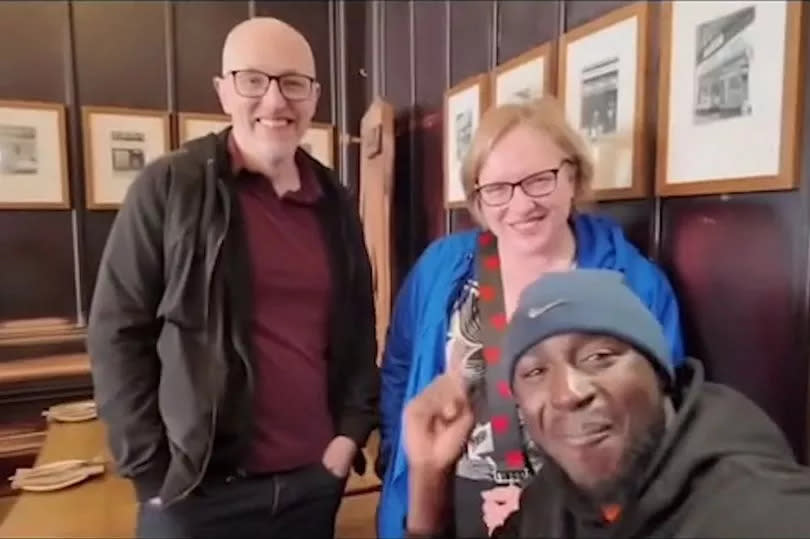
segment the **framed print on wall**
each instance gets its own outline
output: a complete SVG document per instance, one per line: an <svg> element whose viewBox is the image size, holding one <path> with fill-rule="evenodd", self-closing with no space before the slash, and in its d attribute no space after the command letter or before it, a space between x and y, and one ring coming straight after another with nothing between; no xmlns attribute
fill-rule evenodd
<svg viewBox="0 0 810 539"><path fill-rule="evenodd" d="M184 113L178 113L178 120L179 142L182 144L190 140L204 136L210 133L218 133L230 125L230 120L229 116L221 114L191 113Z"/></svg>
<svg viewBox="0 0 810 539"><path fill-rule="evenodd" d="M445 95L444 112L444 203L446 208L463 207L466 203L461 174L462 163L472 141L473 136L478 127L480 118L489 105L489 75L480 74L467 79L447 91Z"/></svg>
<svg viewBox="0 0 810 539"><path fill-rule="evenodd" d="M66 134L64 104L23 101L0 101L0 209L66 209L70 207L66 149Z"/></svg>
<svg viewBox="0 0 810 539"><path fill-rule="evenodd" d="M330 124L316 122L312 122L310 127L302 138L299 146L311 156L328 168L334 169L334 127Z"/></svg>
<svg viewBox="0 0 810 539"><path fill-rule="evenodd" d="M659 104L656 192L662 196L671 196L790 189L797 186L800 132L803 115L800 88L803 79L802 36L803 2L769 1L756 2L725 1L707 2L667 2L661 4L661 76Z"/></svg>
<svg viewBox="0 0 810 539"><path fill-rule="evenodd" d="M130 185L144 166L170 150L169 113L161 111L139 110L122 108L82 106L84 141L86 193L87 207L91 209L116 209L120 206Z"/></svg>
<svg viewBox="0 0 810 539"><path fill-rule="evenodd" d="M552 63L554 59L552 43L547 43L530 50L514 58L495 68L492 81L493 103L496 106L507 103L520 103L529 101L551 92L553 88L552 81L553 70Z"/></svg>
<svg viewBox="0 0 810 539"><path fill-rule="evenodd" d="M642 198L648 194L650 186L646 145L645 86L647 67L647 46L648 8L646 2L638 2L609 13L561 36L559 48L558 95L564 106L568 120L584 137L591 148L595 164L592 192L594 200L608 200Z"/></svg>

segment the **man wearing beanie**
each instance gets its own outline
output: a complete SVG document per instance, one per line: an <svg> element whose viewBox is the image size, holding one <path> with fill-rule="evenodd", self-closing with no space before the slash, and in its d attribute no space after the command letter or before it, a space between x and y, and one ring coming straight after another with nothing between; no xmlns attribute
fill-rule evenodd
<svg viewBox="0 0 810 539"><path fill-rule="evenodd" d="M548 459L523 492L519 509L491 534L495 537L810 537L810 470L798 465L781 431L752 401L730 388L705 381L701 364L691 359L675 380L663 331L656 319L622 281L621 274L603 270L579 270L544 276L524 290L494 368L503 374L504 398L514 397L534 442L541 448ZM453 503L449 488L451 473L474 423L465 383L457 372L441 375L406 407L404 442L410 466L408 533L411 537L452 536L452 530L442 529Z"/></svg>

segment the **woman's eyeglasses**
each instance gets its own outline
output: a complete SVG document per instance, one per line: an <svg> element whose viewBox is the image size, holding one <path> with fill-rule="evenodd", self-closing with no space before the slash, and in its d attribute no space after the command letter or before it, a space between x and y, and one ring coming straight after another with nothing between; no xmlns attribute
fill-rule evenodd
<svg viewBox="0 0 810 539"><path fill-rule="evenodd" d="M528 197L537 198L545 196L553 192L557 185L559 172L566 163L574 167L574 162L570 159L564 159L558 168L544 170L530 175L516 182L496 182L478 186L475 191L479 194L483 203L489 206L499 206L507 204L513 197L515 189L518 185Z"/></svg>

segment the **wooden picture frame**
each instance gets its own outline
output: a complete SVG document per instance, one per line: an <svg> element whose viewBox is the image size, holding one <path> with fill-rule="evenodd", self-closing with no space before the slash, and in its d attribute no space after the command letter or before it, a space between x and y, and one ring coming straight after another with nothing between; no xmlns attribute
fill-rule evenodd
<svg viewBox="0 0 810 539"><path fill-rule="evenodd" d="M480 74L468 78L446 91L444 99L444 134L443 138L444 182L444 206L449 209L467 206L461 175L461 164L477 129L481 116L489 106L490 94L490 74Z"/></svg>
<svg viewBox="0 0 810 539"><path fill-rule="evenodd" d="M88 209L119 209L129 187L141 169L150 162L169 151L171 146L169 113L164 111L131 109L115 107L82 106L86 204Z"/></svg>
<svg viewBox="0 0 810 539"><path fill-rule="evenodd" d="M556 48L554 42L549 42L533 48L506 62L496 67L492 74L492 105L497 106L507 103L523 103L554 92L556 86L554 80L555 74Z"/></svg>
<svg viewBox="0 0 810 539"><path fill-rule="evenodd" d="M310 127L302 138L299 146L311 156L328 168L335 169L335 127L331 124L316 122L311 122Z"/></svg>
<svg viewBox="0 0 810 539"><path fill-rule="evenodd" d="M578 130L592 149L594 162L594 177L590 189L592 198L597 201L644 198L651 192L650 148L648 144L646 112L646 87L648 68L648 6L646 2L638 2L613 11L599 18L572 30L561 36L558 51L558 96L565 109L567 118L574 128Z"/></svg>
<svg viewBox="0 0 810 539"><path fill-rule="evenodd" d="M209 113L179 112L177 115L178 126L179 146L190 140L204 136L210 133L217 133L230 125L231 121L229 115Z"/></svg>
<svg viewBox="0 0 810 539"><path fill-rule="evenodd" d="M725 2L662 2L660 16L661 38L661 79L659 87L656 192L660 196L681 196L795 189L798 184L803 107L804 39L803 20L805 9L802 2L771 1L765 2Z"/></svg>
<svg viewBox="0 0 810 539"><path fill-rule="evenodd" d="M27 210L66 209L71 208L67 159L67 146L65 105L59 103L32 101L0 100L0 209L23 209Z"/></svg>

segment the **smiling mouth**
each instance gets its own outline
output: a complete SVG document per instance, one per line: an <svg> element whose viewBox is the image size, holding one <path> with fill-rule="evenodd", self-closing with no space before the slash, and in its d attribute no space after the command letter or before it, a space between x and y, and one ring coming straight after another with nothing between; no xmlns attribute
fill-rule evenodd
<svg viewBox="0 0 810 539"><path fill-rule="evenodd" d="M510 224L510 226L518 230L526 229L530 229L545 219L547 215L542 215L544 216L540 216L516 222Z"/></svg>
<svg viewBox="0 0 810 539"><path fill-rule="evenodd" d="M272 129L277 129L286 127L292 125L293 121L287 118L257 118L255 122L263 126L268 127Z"/></svg>
<svg viewBox="0 0 810 539"><path fill-rule="evenodd" d="M600 424L588 425L582 428L566 432L560 433L560 438L566 445L577 447L583 447L595 445L607 438L611 433L611 424Z"/></svg>

